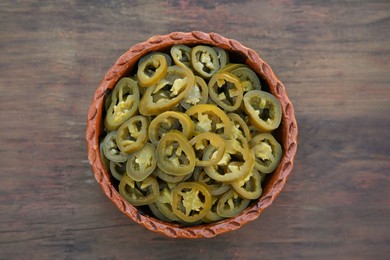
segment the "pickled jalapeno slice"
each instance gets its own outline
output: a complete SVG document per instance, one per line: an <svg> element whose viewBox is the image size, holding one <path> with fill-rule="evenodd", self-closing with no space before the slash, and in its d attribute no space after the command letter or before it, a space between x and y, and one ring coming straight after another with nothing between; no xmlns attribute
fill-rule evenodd
<svg viewBox="0 0 390 260"><path fill-rule="evenodd" d="M191 64L193 69L202 77L206 79L208 79L219 70L219 63L218 56L215 50L211 47L203 45L197 45L191 49Z"/></svg>
<svg viewBox="0 0 390 260"><path fill-rule="evenodd" d="M130 177L126 175L121 180L118 187L119 191L123 198L124 198L130 203L134 206L138 206L145 205L152 203L158 200L159 196L159 186L157 181L154 177L150 176L142 181L138 182L134 180Z"/></svg>
<svg viewBox="0 0 390 260"><path fill-rule="evenodd" d="M108 133L104 139L102 143L102 149L105 156L108 159L115 162L125 162L129 155L121 151L118 145L117 137L116 136L117 132L115 131L111 131L113 132Z"/></svg>
<svg viewBox="0 0 390 260"><path fill-rule="evenodd" d="M153 53L145 58L140 60L138 67L137 76L137 78L141 86L147 87L155 84L164 77L167 71L168 67L167 61L164 55L156 53L156 54Z"/></svg>
<svg viewBox="0 0 390 260"><path fill-rule="evenodd" d="M148 136L147 131L149 123L148 119L143 116L139 115L134 117L133 117L127 121L122 125L121 125L116 134L116 140L119 148L122 152L127 153L131 153L136 151L142 148L146 142Z"/></svg>
<svg viewBox="0 0 390 260"><path fill-rule="evenodd" d="M230 73L226 72L218 72L217 74L213 75L208 84L209 90L209 94L213 101L223 109L227 111L232 111L236 110L240 107L243 97L243 90L240 82L238 78L234 75Z"/></svg>
<svg viewBox="0 0 390 260"><path fill-rule="evenodd" d="M156 155L156 151L155 146L150 143L146 143L141 149L135 152L130 154L126 164L126 171L129 176L136 181L142 181L152 173L155 169L157 160Z"/></svg>
<svg viewBox="0 0 390 260"><path fill-rule="evenodd" d="M175 64L180 66L184 66L190 68L191 68L191 60L190 62L191 56L191 48L187 46L180 44L178 44L171 47L170 53Z"/></svg>
<svg viewBox="0 0 390 260"><path fill-rule="evenodd" d="M263 173L269 173L275 170L279 163L281 159L282 155L282 150L281 146L275 138L271 134L267 133L262 133L255 136L250 142L251 150L255 157L255 163L254 167L258 170Z"/></svg>
<svg viewBox="0 0 390 260"><path fill-rule="evenodd" d="M218 202L217 207L217 212L219 216L226 217L226 218L233 217L239 214L249 205L250 201L249 199L242 198L232 189L222 195Z"/></svg>
<svg viewBox="0 0 390 260"><path fill-rule="evenodd" d="M282 112L281 106L279 102L276 97L269 93L264 91L258 90L254 90L247 92L244 96L244 106L247 113L249 117L250 122L256 127L262 131L269 132L279 127L281 122Z"/></svg>
<svg viewBox="0 0 390 260"><path fill-rule="evenodd" d="M139 103L139 112L143 115L148 116L153 115L157 115L162 112L167 111L174 107L181 102L181 100L185 98L189 92L195 81L195 77L192 72L192 71L186 68L178 66L170 66L167 71L164 77L154 85L147 88L141 99Z"/></svg>
<svg viewBox="0 0 390 260"><path fill-rule="evenodd" d="M184 135L180 131L174 130L165 134L160 140L157 146L157 164L160 169L166 173L173 175L181 176L186 175L190 173L194 170L196 161L195 157L195 153L191 145Z"/></svg>
<svg viewBox="0 0 390 260"><path fill-rule="evenodd" d="M171 111L167 111L160 114L151 121L148 131L149 140L155 145L157 145L163 135L171 130L180 129L184 136L188 139L192 138L194 131L194 125L190 117L186 114L181 112Z"/></svg>
<svg viewBox="0 0 390 260"><path fill-rule="evenodd" d="M117 129L126 121L136 114L140 98L139 88L138 87L137 82L130 78L122 78L116 85L110 97L111 101L105 119L104 123L107 130L112 131Z"/></svg>
<svg viewBox="0 0 390 260"><path fill-rule="evenodd" d="M192 106L199 104L203 104L207 103L209 94L208 87L204 79L198 76L195 76L195 83L193 87L190 90L187 95L180 103L183 108L188 109Z"/></svg>
<svg viewBox="0 0 390 260"><path fill-rule="evenodd" d="M184 221L189 222L194 222L200 220L210 211L212 204L212 198L210 193L208 189L204 184L197 182L184 182L179 184L173 189L172 194L172 209L176 216L177 216Z"/></svg>

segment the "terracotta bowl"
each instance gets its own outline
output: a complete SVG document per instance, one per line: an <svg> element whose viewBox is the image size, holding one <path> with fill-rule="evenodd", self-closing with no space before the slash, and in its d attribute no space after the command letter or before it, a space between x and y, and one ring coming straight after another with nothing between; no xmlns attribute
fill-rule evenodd
<svg viewBox="0 0 390 260"><path fill-rule="evenodd" d="M297 147L297 140L298 130L293 107L282 84L275 75L269 65L262 60L256 52L242 45L238 41L226 38L218 34L195 31L189 33L175 32L165 35L154 36L144 42L136 44L123 54L109 70L95 92L88 114L86 136L89 161L91 165L96 179L107 196L122 212L134 221L152 231L161 233L167 236L175 238L194 238L211 237L234 230L238 229L245 224L258 218L262 211L270 205L281 191L292 170ZM258 74L265 90L270 92L277 97L281 104L283 113L282 122L274 134L277 140L282 144L283 154L280 164L274 172L268 176L263 186L263 192L260 198L254 201L240 214L235 217L212 223L188 227L162 221L155 218L147 212L133 206L121 197L109 173L104 167L100 155L99 143L103 133L103 111L105 95L115 86L119 79L134 72L133 68L135 67L139 58L152 51L168 51L173 44L181 44L192 45L203 44L220 47L226 50L229 54L231 62L245 63Z"/></svg>

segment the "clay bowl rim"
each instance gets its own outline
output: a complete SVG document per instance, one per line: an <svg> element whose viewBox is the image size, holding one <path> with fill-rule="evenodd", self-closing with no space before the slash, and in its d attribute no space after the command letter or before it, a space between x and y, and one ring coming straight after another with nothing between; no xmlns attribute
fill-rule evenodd
<svg viewBox="0 0 390 260"><path fill-rule="evenodd" d="M118 59L105 75L102 81L96 90L88 114L86 135L88 158L97 181L108 198L115 204L117 208L134 221L152 231L160 233L173 238L207 238L238 229L245 224L258 218L264 209L269 207L284 187L286 181L292 170L297 147L298 129L293 106L286 93L285 88L267 63L262 60L256 52L235 40L224 37L216 33L206 33L198 31L190 32L175 32L165 35L156 35L143 42L134 45L122 55ZM140 211L123 199L111 183L109 172L104 167L100 156L99 141L103 131L102 117L105 94L113 88L117 82L133 68L140 57L150 52L169 48L175 44L186 44L190 45L201 44L216 46L222 48L243 58L244 62L254 70L268 84L270 92L277 97L281 104L283 115L281 124L283 155L279 165L263 189L263 195L253 203L240 214L232 218L213 223L194 226L183 226L159 220Z"/></svg>

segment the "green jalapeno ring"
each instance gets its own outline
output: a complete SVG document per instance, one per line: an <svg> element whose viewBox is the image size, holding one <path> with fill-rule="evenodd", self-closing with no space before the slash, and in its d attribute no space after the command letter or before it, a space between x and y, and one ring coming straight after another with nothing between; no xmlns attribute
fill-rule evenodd
<svg viewBox="0 0 390 260"><path fill-rule="evenodd" d="M228 72L219 72L212 76L208 84L209 90L209 94L213 101L217 104L223 109L231 112L237 110L240 106L242 102L243 96L243 90L240 82L238 78L234 75Z"/></svg>
<svg viewBox="0 0 390 260"><path fill-rule="evenodd" d="M143 116L140 115L133 117L120 126L116 134L116 138L118 146L121 151L125 153L132 153L140 149L144 146L147 141L147 130L149 123L148 119Z"/></svg>
<svg viewBox="0 0 390 260"><path fill-rule="evenodd" d="M155 146L150 143L146 143L142 148L135 152L130 154L126 164L126 171L129 176L136 181L142 181L147 177L155 170L157 162Z"/></svg>
<svg viewBox="0 0 390 260"><path fill-rule="evenodd" d="M233 217L241 213L249 204L251 200L242 198L232 189L230 189L230 190L223 194L219 200L217 206L217 212L220 216L228 218Z"/></svg>
<svg viewBox="0 0 390 260"><path fill-rule="evenodd" d="M229 64L229 56L227 52L223 49L218 47L212 47L215 51L217 54L218 59L219 63L219 67L221 68Z"/></svg>
<svg viewBox="0 0 390 260"><path fill-rule="evenodd" d="M165 111L167 111L173 108L177 105L186 97L189 92L195 81L195 77L191 70L187 68L175 65L169 67L166 74L163 79L162 79L154 85L147 88L139 103L139 113L145 116L157 115Z"/></svg>
<svg viewBox="0 0 390 260"><path fill-rule="evenodd" d="M263 173L269 173L275 170L277 166L278 166L282 156L282 147L273 136L269 133L262 133L257 135L252 139L250 144L251 146L251 150L255 157L255 163L254 167L258 170Z"/></svg>
<svg viewBox="0 0 390 260"><path fill-rule="evenodd" d="M194 130L194 125L190 117L186 114L181 112L171 111L165 111L157 116L152 120L148 129L148 136L150 141L155 145L157 145L162 136L167 132L174 129L174 128L181 129L184 136L188 139L192 138Z"/></svg>
<svg viewBox="0 0 390 260"><path fill-rule="evenodd" d="M118 145L117 136L116 138L117 132L118 131L112 131L107 134L103 140L102 145L102 149L105 156L108 159L115 162L125 162L128 158L128 154L125 153L121 151Z"/></svg>
<svg viewBox="0 0 390 260"><path fill-rule="evenodd" d="M246 66L240 66L242 67L232 68L230 72L238 78L243 89L244 93L245 93L251 90L261 90L261 85L260 80L256 73L248 67Z"/></svg>
<svg viewBox="0 0 390 260"><path fill-rule="evenodd" d="M251 133L249 128L247 124L241 116L235 113L229 113L227 115L231 121L232 123L231 139L236 139L240 137L244 137L248 142L251 140Z"/></svg>
<svg viewBox="0 0 390 260"><path fill-rule="evenodd" d="M164 55L156 53L153 54L141 60L139 65L138 66L137 74L137 78L141 86L147 87L152 85L156 83L164 77L167 71L168 67L167 61Z"/></svg>
<svg viewBox="0 0 390 260"><path fill-rule="evenodd" d="M190 90L187 95L180 103L180 104L183 108L188 109L192 106L199 104L203 104L207 103L209 95L208 87L204 79L198 76L195 76L195 83L193 87Z"/></svg>
<svg viewBox="0 0 390 260"><path fill-rule="evenodd" d="M184 221L189 222L194 222L200 220L210 211L212 204L212 198L210 193L208 189L204 184L197 182L184 182L179 184L173 189L172 194L172 209L176 216L177 216Z"/></svg>
<svg viewBox="0 0 390 260"><path fill-rule="evenodd" d="M258 198L262 195L261 178L259 172L255 169L253 169L247 176L242 179L236 181L232 183L231 184L231 185L237 194L243 198L253 200Z"/></svg>
<svg viewBox="0 0 390 260"><path fill-rule="evenodd" d="M223 138L228 138L230 132L232 128L232 124L230 120L227 116L225 112L216 105L208 104L200 104L192 107L187 110L186 113L188 115L192 118L195 123L195 135L204 132L213 132L218 134L222 134Z"/></svg>
<svg viewBox="0 0 390 260"><path fill-rule="evenodd" d="M279 127L281 121L282 115L282 111L281 106L277 98L270 93L264 91L258 90L253 90L248 92L244 96L244 104L245 110L249 117L251 123L262 131L269 132Z"/></svg>
<svg viewBox="0 0 390 260"><path fill-rule="evenodd" d="M214 49L208 46L202 45L197 45L191 49L191 64L193 69L202 77L206 79L208 79L209 78L219 70L219 62L217 54Z"/></svg>
<svg viewBox="0 0 390 260"><path fill-rule="evenodd" d="M143 180L144 181L138 182L134 181L133 179L126 175L121 180L118 188L119 192L122 196L127 201L134 206L140 206L149 204L154 202L158 200L159 196L159 186L157 180L153 177L150 176Z"/></svg>
<svg viewBox="0 0 390 260"><path fill-rule="evenodd" d="M173 175L181 176L186 175L194 171L196 161L195 157L195 153L191 145L184 135L180 132L176 130L173 130L163 135L161 139L157 146L157 164L160 169L166 173Z"/></svg>
<svg viewBox="0 0 390 260"><path fill-rule="evenodd" d="M126 162L118 162L110 161L109 166L110 172L111 174L116 180L121 181L121 180L126 174Z"/></svg>
<svg viewBox="0 0 390 260"><path fill-rule="evenodd" d="M123 123L136 114L140 98L140 94L138 86L136 81L130 78L126 77L118 81L111 95L107 99L111 100L106 116L104 120L104 125L108 131L113 131L118 129Z"/></svg>
<svg viewBox="0 0 390 260"><path fill-rule="evenodd" d="M175 64L180 66L184 66L188 68L191 68L191 56L190 51L191 53L191 48L185 45L179 44L178 44L171 47L170 53Z"/></svg>
<svg viewBox="0 0 390 260"><path fill-rule="evenodd" d="M194 151L198 151L200 150L204 151L208 147L212 148L212 147L216 148L216 153L213 153L213 157L207 158L203 157L203 153L199 153L201 154L201 158L200 160L197 156L196 159L196 166L208 166L213 165L219 162L222 158L223 154L224 154L226 145L225 144L225 140L220 136L212 132L205 132L197 135L190 140L190 144L194 147Z"/></svg>

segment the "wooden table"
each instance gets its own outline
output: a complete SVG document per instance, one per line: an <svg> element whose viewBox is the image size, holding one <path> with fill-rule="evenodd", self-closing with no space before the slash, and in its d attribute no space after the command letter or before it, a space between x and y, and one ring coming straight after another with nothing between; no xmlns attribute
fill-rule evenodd
<svg viewBox="0 0 390 260"><path fill-rule="evenodd" d="M284 258L291 259L387 259L390 252L390 65L390 4L386 1L303 1L299 4L294 1L193 1L189 0L153 1L5 1L0 2L0 177L0 259L175 259L179 258L226 259ZM258 219L233 232L210 239L174 240L147 230L128 219L105 196L95 180L87 159L85 136L87 112L94 92L106 72L121 54L133 45L157 34L191 30L212 31L237 40L258 52L271 66L282 81L295 108L299 129L299 145L294 169L281 195Z"/></svg>

